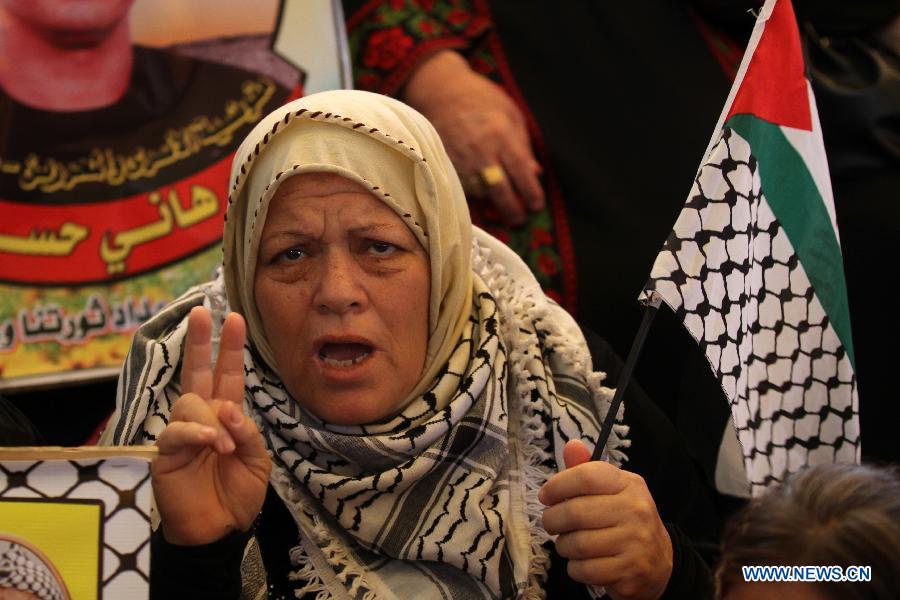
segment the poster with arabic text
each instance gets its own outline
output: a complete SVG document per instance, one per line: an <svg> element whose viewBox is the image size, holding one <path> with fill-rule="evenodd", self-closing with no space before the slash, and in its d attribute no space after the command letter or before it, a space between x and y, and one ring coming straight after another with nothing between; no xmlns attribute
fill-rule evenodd
<svg viewBox="0 0 900 600"><path fill-rule="evenodd" d="M300 94L300 70L271 51L272 34L282 8L280 1L196 0L89 0L54 8L54 1L0 4L0 265L0 390L114 375L128 350L132 333L140 324L189 287L210 278L221 259L220 242L232 155L243 138L265 114Z"/></svg>

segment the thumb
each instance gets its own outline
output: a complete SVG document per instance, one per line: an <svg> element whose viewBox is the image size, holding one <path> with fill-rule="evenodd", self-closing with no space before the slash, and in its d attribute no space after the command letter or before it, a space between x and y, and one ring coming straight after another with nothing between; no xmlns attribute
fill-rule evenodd
<svg viewBox="0 0 900 600"><path fill-rule="evenodd" d="M587 462L591 459L591 453L583 442L579 440L573 439L568 442L564 448L563 455L566 468L571 468Z"/></svg>

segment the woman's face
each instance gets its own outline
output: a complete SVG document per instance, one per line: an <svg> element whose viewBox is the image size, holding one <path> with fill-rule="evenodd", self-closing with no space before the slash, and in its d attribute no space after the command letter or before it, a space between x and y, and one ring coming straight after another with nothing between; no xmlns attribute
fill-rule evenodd
<svg viewBox="0 0 900 600"><path fill-rule="evenodd" d="M428 335L430 272L428 255L400 216L358 184L335 174L316 173L293 176L280 185L271 202L259 246L254 287L255 298L266 336L287 389L300 404L326 422L344 425L371 423L394 414L417 383L424 366Z"/></svg>

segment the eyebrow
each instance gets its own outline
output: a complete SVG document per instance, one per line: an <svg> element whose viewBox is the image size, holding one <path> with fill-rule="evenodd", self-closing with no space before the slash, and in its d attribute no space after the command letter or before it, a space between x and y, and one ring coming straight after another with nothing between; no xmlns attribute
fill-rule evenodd
<svg viewBox="0 0 900 600"><path fill-rule="evenodd" d="M378 223L352 228L348 230L352 233L355 234L374 232L387 229L394 229L398 226L394 224L383 224ZM405 224L403 227L405 228Z"/></svg>
<svg viewBox="0 0 900 600"><path fill-rule="evenodd" d="M318 236L309 232L300 225L274 231L267 237L271 238L282 237L307 238L316 239ZM348 231L352 234L357 235L387 230L395 230L400 228L396 224L382 223L373 224L350 228ZM403 229L407 229L404 224Z"/></svg>

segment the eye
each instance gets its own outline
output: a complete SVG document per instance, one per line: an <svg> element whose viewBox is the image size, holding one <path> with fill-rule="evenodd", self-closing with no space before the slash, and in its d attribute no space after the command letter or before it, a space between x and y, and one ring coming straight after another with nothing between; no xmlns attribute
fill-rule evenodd
<svg viewBox="0 0 900 600"><path fill-rule="evenodd" d="M376 256L382 257L391 255L399 250L398 246L395 245L388 242L376 240L372 240L368 246L368 252Z"/></svg>
<svg viewBox="0 0 900 600"><path fill-rule="evenodd" d="M309 254L301 248L294 247L280 253L275 257L276 261L289 262L295 262Z"/></svg>

